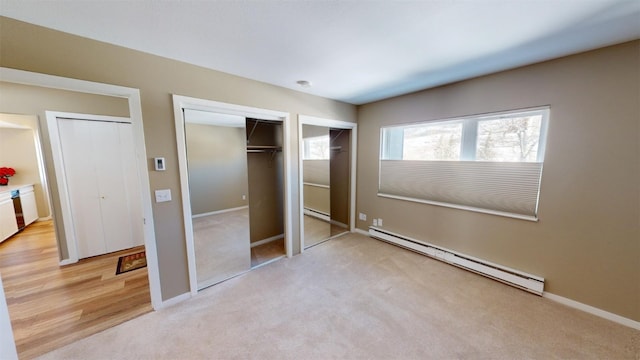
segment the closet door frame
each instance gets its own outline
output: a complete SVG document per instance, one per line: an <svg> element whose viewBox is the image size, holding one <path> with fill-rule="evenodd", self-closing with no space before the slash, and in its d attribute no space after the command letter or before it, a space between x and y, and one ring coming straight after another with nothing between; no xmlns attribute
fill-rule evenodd
<svg viewBox="0 0 640 360"><path fill-rule="evenodd" d="M356 221L356 188L357 134L357 124L355 123L338 120L329 119L299 114L298 117L298 132L299 136L298 140L299 146L299 176L298 180L299 190L299 206L300 232L299 236L300 240L300 251L304 253L304 205L303 182L303 154L304 150L303 137L303 125L321 126L333 129L340 129L351 130L351 146L350 150L351 154L350 169L350 208L349 231L354 233Z"/></svg>
<svg viewBox="0 0 640 360"><path fill-rule="evenodd" d="M284 187L285 245L286 254L288 258L292 257L292 231L293 211L291 177L292 163L289 144L291 137L289 119L289 113L278 111L220 102L184 96L173 94L173 101L180 180L184 224L191 295L195 296L198 292L195 249L189 188L184 124L185 124L183 109L189 109L254 118L269 120L281 121L283 125Z"/></svg>

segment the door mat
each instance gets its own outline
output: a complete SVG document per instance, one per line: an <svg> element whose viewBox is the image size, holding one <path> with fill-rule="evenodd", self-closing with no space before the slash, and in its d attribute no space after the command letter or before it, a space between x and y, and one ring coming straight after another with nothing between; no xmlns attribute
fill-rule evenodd
<svg viewBox="0 0 640 360"><path fill-rule="evenodd" d="M116 275L130 271L145 267L147 266L146 256L145 251L127 255L119 257L116 273Z"/></svg>

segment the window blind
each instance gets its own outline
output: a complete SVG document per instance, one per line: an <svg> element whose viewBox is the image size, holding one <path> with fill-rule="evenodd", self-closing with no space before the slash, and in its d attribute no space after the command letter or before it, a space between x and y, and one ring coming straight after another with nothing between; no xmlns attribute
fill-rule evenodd
<svg viewBox="0 0 640 360"><path fill-rule="evenodd" d="M533 220L537 220L537 212L539 188L542 170L542 163L534 162L490 162L468 161L420 161L380 160L380 171L379 196L391 197L485 212Z"/></svg>
<svg viewBox="0 0 640 360"><path fill-rule="evenodd" d="M330 180L329 164L329 160L303 160L303 182L306 183L329 186Z"/></svg>

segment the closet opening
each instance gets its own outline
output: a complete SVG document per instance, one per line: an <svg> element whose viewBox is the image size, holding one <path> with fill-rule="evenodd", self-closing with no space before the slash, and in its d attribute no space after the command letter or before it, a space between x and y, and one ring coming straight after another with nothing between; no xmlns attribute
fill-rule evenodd
<svg viewBox="0 0 640 360"><path fill-rule="evenodd" d="M300 178L301 186L301 234L304 250L352 231L354 227L355 199L355 170L356 124L304 116L300 116L300 162L301 174Z"/></svg>
<svg viewBox="0 0 640 360"><path fill-rule="evenodd" d="M179 107L176 113L181 181L191 287L193 295L200 290L287 256L290 245L287 237L288 219L285 205L289 195L286 186L286 148L284 143L286 128L285 119L268 112L261 114L237 110L237 106L211 102L174 96L174 105L178 102Z"/></svg>
<svg viewBox="0 0 640 360"><path fill-rule="evenodd" d="M282 150L283 139L282 122L248 118L246 119L248 179L250 231L251 267L254 268L269 263L286 255L284 239L284 189L283 185L284 161Z"/></svg>

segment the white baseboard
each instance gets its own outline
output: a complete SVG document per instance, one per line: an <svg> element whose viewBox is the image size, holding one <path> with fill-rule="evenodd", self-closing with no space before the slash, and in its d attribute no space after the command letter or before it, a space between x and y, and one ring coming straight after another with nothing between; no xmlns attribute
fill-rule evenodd
<svg viewBox="0 0 640 360"><path fill-rule="evenodd" d="M154 310L160 310L175 305L192 297L191 293L186 293L182 294L162 302L159 307Z"/></svg>
<svg viewBox="0 0 640 360"><path fill-rule="evenodd" d="M330 220L330 223L333 225L346 229L350 228L349 227L348 225L338 221L334 220Z"/></svg>
<svg viewBox="0 0 640 360"><path fill-rule="evenodd" d="M286 255L283 255L272 259L265 262L252 267L251 270L255 270L256 269L272 263L280 260L286 258Z"/></svg>
<svg viewBox="0 0 640 360"><path fill-rule="evenodd" d="M355 228L354 232L365 236L370 237L369 233L367 233L369 232L358 228Z"/></svg>
<svg viewBox="0 0 640 360"><path fill-rule="evenodd" d="M248 204L247 206L243 206L234 208L225 209L211 212L203 213L192 215L192 219L203 217L229 212L241 210L249 208Z"/></svg>
<svg viewBox="0 0 640 360"><path fill-rule="evenodd" d="M77 262L78 261L73 261L69 259L64 259L59 262L60 267L61 266L63 266L73 264Z"/></svg>
<svg viewBox="0 0 640 360"><path fill-rule="evenodd" d="M264 239L251 243L250 247L252 248L258 246L262 245L284 238L284 233L282 234L277 235Z"/></svg>
<svg viewBox="0 0 640 360"><path fill-rule="evenodd" d="M548 299L562 304L597 316L617 323L626 326L639 330L640 330L640 322L612 313L606 311L586 304L582 303L557 295L545 291L542 295L543 297Z"/></svg>

